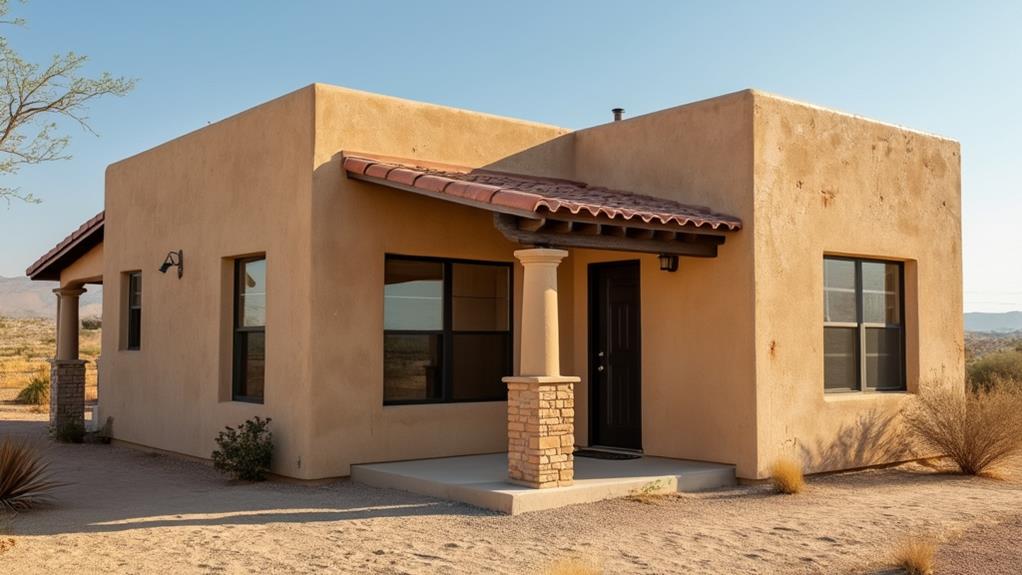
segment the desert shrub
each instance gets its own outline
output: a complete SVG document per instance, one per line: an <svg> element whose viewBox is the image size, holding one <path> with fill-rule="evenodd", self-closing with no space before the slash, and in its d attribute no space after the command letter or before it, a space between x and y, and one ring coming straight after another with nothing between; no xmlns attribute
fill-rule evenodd
<svg viewBox="0 0 1022 575"><path fill-rule="evenodd" d="M51 429L51 435L55 440L65 443L83 443L86 433L84 425L84 422L74 421L64 421L54 425Z"/></svg>
<svg viewBox="0 0 1022 575"><path fill-rule="evenodd" d="M936 550L936 545L930 538L910 537L899 543L894 549L892 559L895 566L901 568L909 575L932 575L934 568L934 557Z"/></svg>
<svg viewBox="0 0 1022 575"><path fill-rule="evenodd" d="M23 511L50 499L50 491L59 484L49 479L47 465L42 459L37 449L22 441L17 441L11 438L4 438L0 443L0 510L9 511Z"/></svg>
<svg viewBox="0 0 1022 575"><path fill-rule="evenodd" d="M806 486L801 462L789 457L780 457L773 462L769 469L770 478L773 486L776 492L786 494L796 494L802 492Z"/></svg>
<svg viewBox="0 0 1022 575"><path fill-rule="evenodd" d="M49 373L44 370L37 375L32 377L27 385L21 389L16 398L17 403L39 406L42 406L48 403L49 399L50 380Z"/></svg>
<svg viewBox="0 0 1022 575"><path fill-rule="evenodd" d="M951 459L963 473L975 475L990 471L1014 456L1022 453L1022 393L1014 389L996 386L988 390L980 390L964 393L943 389L921 394L904 413L904 422L923 448L936 452Z"/></svg>
<svg viewBox="0 0 1022 575"><path fill-rule="evenodd" d="M996 387L1012 386L1022 390L1022 351L1016 350L1008 350L989 354L973 362L968 368L968 378L971 386L974 390L981 389L989 389Z"/></svg>
<svg viewBox="0 0 1022 575"><path fill-rule="evenodd" d="M236 429L228 426L218 434L215 440L219 448L211 454L215 469L238 479L252 481L262 481L269 470L272 457L272 434L268 428L271 418L264 419L257 416L246 421Z"/></svg>
<svg viewBox="0 0 1022 575"><path fill-rule="evenodd" d="M81 326L83 330L90 331L101 329L102 325L102 321L101 318L95 317L89 317L81 320Z"/></svg>

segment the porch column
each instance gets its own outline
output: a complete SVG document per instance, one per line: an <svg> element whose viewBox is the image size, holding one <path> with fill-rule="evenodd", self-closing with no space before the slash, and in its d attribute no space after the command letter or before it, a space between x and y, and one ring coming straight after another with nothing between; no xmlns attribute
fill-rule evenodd
<svg viewBox="0 0 1022 575"><path fill-rule="evenodd" d="M573 386L580 378L560 375L557 287L557 266L569 253L563 250L536 248L515 251L515 256L524 266L519 375L503 378L508 387L508 459L509 477L512 482L538 488L572 485L573 479L574 417Z"/></svg>
<svg viewBox="0 0 1022 575"><path fill-rule="evenodd" d="M79 359L79 298L86 290L79 287L66 287L53 290L58 299L57 338L56 357L51 362L50 401L50 426L59 429L72 425L84 427L85 375L85 362Z"/></svg>

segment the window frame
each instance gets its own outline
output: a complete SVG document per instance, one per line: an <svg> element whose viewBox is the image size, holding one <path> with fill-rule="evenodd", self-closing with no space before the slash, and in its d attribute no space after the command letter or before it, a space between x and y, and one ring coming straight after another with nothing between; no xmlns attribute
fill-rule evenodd
<svg viewBox="0 0 1022 575"><path fill-rule="evenodd" d="M235 258L233 264L233 315L231 327L232 331L232 360L231 401L260 404L265 403L265 375L266 347L265 342L266 318L261 326L245 326L242 321L244 312L242 306L241 272L245 264L258 261L267 261L265 254ZM243 354L241 352L242 333L262 333L264 341L264 387L262 396L246 395L241 395L239 391L241 383L242 363ZM268 303L268 289L263 301Z"/></svg>
<svg viewBox="0 0 1022 575"><path fill-rule="evenodd" d="M823 326L824 338L828 327L836 328L855 329L857 333L856 344L856 379L859 387L852 389L828 389L824 378L824 393L828 395L886 393L904 393L908 390L907 384L906 332L905 315L905 266L903 261L876 258L829 255L823 257L825 267L828 260L853 262L855 266L855 286L856 322L841 322L827 321L824 316ZM865 321L865 303L862 268L862 263L873 263L896 266L898 270L898 306L899 316L897 325ZM879 388L869 386L867 380L867 334L870 329L898 330L900 359L899 366L899 385L895 388ZM824 277L823 287L826 298L826 281ZM824 372L826 369L826 358L824 349Z"/></svg>
<svg viewBox="0 0 1022 575"><path fill-rule="evenodd" d="M143 295L142 290L142 274L141 270L127 271L123 274L126 280L126 294L124 311L125 313L125 320L124 351L140 351L142 342L142 299ZM133 305L132 301L134 293L132 288L133 278L137 278L138 282L138 290L139 302L137 306ZM132 329L134 325L132 312L137 310L138 314L138 322L135 330ZM133 343L132 335L137 336L137 343Z"/></svg>
<svg viewBox="0 0 1022 575"><path fill-rule="evenodd" d="M384 276L387 261L396 260L440 263L443 269L442 310L442 330L389 330L384 327L381 350L385 355L386 335L439 335L441 344L441 396L437 398L398 400L388 400L386 396L386 375L382 379L383 403L384 407L407 405L506 402L506 387L503 397L487 399L454 399L452 370L454 355L453 335L483 335L506 334L508 341L506 361L513 374L514 334L514 308L515 264L510 261L494 261L385 253L384 259ZM508 272L508 305L507 330L453 330L453 269L455 264L480 265L506 268ZM385 373L385 357L381 365ZM386 300L382 302L385 309Z"/></svg>

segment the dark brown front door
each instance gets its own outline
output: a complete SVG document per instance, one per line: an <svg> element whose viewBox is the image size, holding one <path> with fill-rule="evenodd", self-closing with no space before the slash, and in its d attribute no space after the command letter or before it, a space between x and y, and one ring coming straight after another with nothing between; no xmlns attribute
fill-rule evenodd
<svg viewBox="0 0 1022 575"><path fill-rule="evenodd" d="M639 261L590 264L590 415L591 445L641 450L641 389L640 306Z"/></svg>

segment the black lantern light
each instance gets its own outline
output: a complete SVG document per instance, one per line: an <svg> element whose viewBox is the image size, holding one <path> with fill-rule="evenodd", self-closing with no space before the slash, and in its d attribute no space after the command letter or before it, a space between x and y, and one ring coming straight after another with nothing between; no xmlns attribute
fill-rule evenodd
<svg viewBox="0 0 1022 575"><path fill-rule="evenodd" d="M673 272L677 271L679 264L679 258L677 255L667 254L662 254L658 255L660 271Z"/></svg>
<svg viewBox="0 0 1022 575"><path fill-rule="evenodd" d="M176 266L177 268L177 275L180 280L183 274L183 250L179 250L177 251L169 251L163 263L158 270L162 273L166 273L169 268Z"/></svg>

